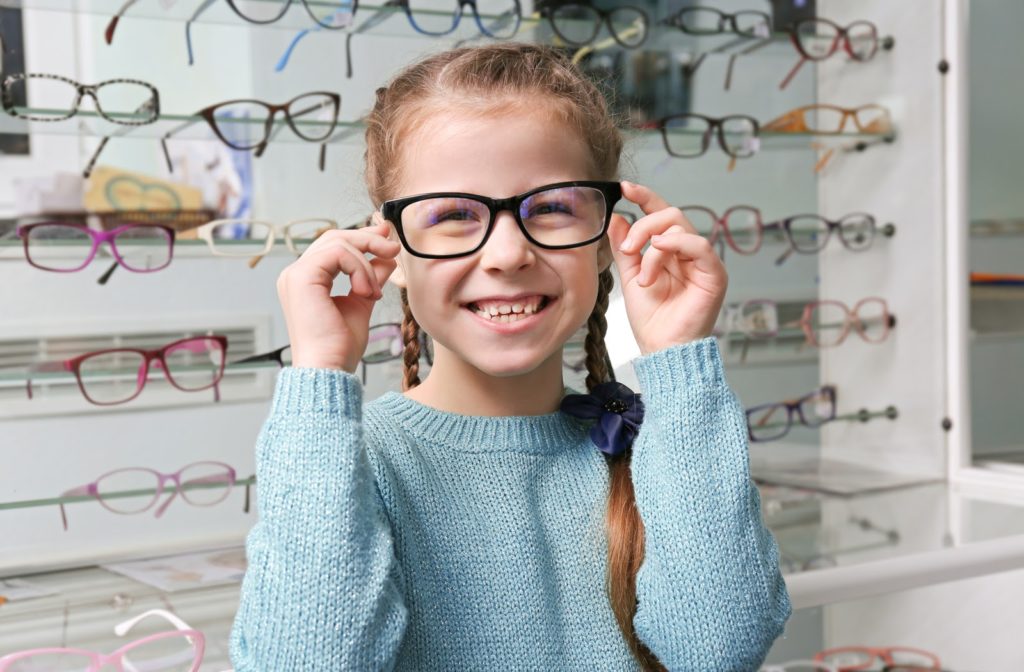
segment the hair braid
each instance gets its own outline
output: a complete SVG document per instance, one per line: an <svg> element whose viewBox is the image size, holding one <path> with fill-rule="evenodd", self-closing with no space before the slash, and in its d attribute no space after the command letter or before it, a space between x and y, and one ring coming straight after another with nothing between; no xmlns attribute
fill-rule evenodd
<svg viewBox="0 0 1024 672"><path fill-rule="evenodd" d="M644 556L644 527L636 504L630 468L632 449L628 449L619 455L609 458L610 482L606 520L608 531L608 561L607 588L612 609L624 638L645 672L665 672L654 654L637 638L632 621L637 609L636 588L636 577ZM607 320L605 316L614 279L609 268L600 274L597 300L588 321L588 329L585 341L587 377L586 384L588 391L610 378L606 343Z"/></svg>
<svg viewBox="0 0 1024 672"><path fill-rule="evenodd" d="M401 301L403 310L402 333L404 345L403 358L403 391L413 388L420 384L419 371L420 347L420 328L413 315L407 299L407 290L403 288L400 292Z"/></svg>

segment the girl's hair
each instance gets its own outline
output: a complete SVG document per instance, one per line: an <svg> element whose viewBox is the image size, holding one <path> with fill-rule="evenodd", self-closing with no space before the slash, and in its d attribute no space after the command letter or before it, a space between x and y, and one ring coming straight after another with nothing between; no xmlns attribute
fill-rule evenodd
<svg viewBox="0 0 1024 672"><path fill-rule="evenodd" d="M577 132L589 148L596 179L615 179L624 142L600 90L582 75L565 55L549 47L522 43L502 43L484 47L456 49L433 55L404 69L384 88L377 89L375 106L366 120L366 179L370 197L376 205L400 195L395 193L401 175L400 144L431 116L449 109L482 117L537 110L538 102ZM644 670L664 670L656 658L638 638L632 625L637 606L636 577L644 555L644 528L636 505L630 470L631 450L609 459L610 485L607 514L608 558L607 586L611 607L626 641ZM610 268L600 272L597 299L588 321L585 344L588 391L609 378L608 359L604 340L607 327L605 314L614 280ZM420 331L403 288L400 293L403 310L404 367L403 390L419 385Z"/></svg>

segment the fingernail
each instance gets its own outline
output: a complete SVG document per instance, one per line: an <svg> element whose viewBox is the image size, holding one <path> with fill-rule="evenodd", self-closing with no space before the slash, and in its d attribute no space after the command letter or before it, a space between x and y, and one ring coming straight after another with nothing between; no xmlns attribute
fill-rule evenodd
<svg viewBox="0 0 1024 672"><path fill-rule="evenodd" d="M628 235L619 246L620 251L626 251L632 244L631 238Z"/></svg>

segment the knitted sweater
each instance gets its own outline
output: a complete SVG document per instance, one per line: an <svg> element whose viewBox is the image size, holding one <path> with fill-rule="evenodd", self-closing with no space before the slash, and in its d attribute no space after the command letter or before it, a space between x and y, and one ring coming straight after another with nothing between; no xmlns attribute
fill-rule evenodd
<svg viewBox="0 0 1024 672"><path fill-rule="evenodd" d="M287 368L281 371L271 409L256 446L259 518L247 538L248 568L231 637L231 656L237 672L431 670L637 670L617 625L605 589L607 560L604 524L609 480L607 462L588 438L589 424L561 412L537 416L477 417L439 411L392 391L363 406L360 379L343 371ZM748 475L746 416L725 379L716 340L709 338L643 356L633 361L647 412L634 444L631 467L637 505L645 526L645 556L637 578L638 609L633 622L639 637L670 671L756 671L791 612L774 541L762 523L759 496Z"/></svg>

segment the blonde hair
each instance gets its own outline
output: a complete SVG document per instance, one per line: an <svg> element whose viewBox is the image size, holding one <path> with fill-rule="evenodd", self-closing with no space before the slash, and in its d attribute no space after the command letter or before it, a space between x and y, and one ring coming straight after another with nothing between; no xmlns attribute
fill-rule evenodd
<svg viewBox="0 0 1024 672"><path fill-rule="evenodd" d="M488 46L456 49L433 55L407 67L376 93L376 102L366 121L366 179L369 195L376 206L400 195L395 192L401 178L400 143L438 112L457 108L460 114L490 115L505 114L517 104L535 113L537 99L543 100L542 110L552 113L578 133L588 147L596 179L615 179L624 141L602 93L563 54L549 47L523 43L501 43ZM644 556L644 528L636 505L630 471L630 450L609 460L610 484L606 521L608 542L607 586L610 604L624 638L644 670L664 670L651 651L638 639L632 623L636 612L636 576ZM605 316L614 278L609 268L599 274L597 299L587 323L585 344L588 391L609 378L604 338L607 327ZM400 291L403 311L404 369L403 390L419 385L420 328L408 304L407 291Z"/></svg>

